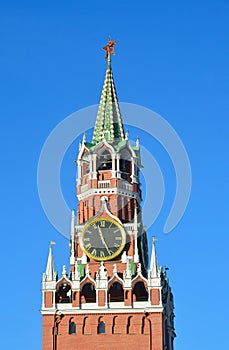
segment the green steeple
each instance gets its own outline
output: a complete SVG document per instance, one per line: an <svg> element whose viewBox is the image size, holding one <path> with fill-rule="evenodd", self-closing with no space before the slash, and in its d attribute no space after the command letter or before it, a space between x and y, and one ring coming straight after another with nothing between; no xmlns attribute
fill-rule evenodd
<svg viewBox="0 0 229 350"><path fill-rule="evenodd" d="M93 136L92 143L96 144L102 141L103 137L105 138L107 142L112 143L115 141L120 141L124 139L124 134L121 115L114 83L112 71L111 64L110 54L114 52L113 46L117 43L112 41L109 37L108 44L104 49L106 50L106 58L108 58L108 66L106 72L104 83L99 106Z"/></svg>

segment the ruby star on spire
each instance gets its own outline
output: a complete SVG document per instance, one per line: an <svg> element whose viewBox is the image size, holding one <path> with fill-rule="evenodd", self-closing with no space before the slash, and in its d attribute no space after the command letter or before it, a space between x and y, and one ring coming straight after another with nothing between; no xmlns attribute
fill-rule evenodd
<svg viewBox="0 0 229 350"><path fill-rule="evenodd" d="M112 42L112 38L110 37L109 37L107 45L104 48L103 46L103 50L107 51L106 52L105 59L109 58L108 59L109 62L110 60L110 56L111 54L114 55L114 47L117 43L117 40Z"/></svg>

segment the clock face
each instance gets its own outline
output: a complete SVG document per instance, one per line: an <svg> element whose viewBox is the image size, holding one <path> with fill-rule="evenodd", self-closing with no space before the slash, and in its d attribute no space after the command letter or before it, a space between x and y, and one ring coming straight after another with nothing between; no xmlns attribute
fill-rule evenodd
<svg viewBox="0 0 229 350"><path fill-rule="evenodd" d="M112 219L106 218L98 218L93 220L86 224L81 234L80 238L81 246L86 255L93 259L101 261L106 260L110 260L114 258L120 254L123 249L125 245L126 239L126 235L124 230L122 226L116 221Z"/></svg>

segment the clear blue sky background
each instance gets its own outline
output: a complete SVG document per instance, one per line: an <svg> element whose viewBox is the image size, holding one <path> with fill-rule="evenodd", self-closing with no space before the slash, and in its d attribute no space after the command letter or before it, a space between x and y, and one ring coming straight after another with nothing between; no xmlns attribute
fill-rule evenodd
<svg viewBox="0 0 229 350"><path fill-rule="evenodd" d="M191 199L182 221L169 235L163 235L162 230L175 190L174 174L171 164L162 156L159 147L155 146L155 157L160 165L166 181L166 200L160 216L148 235L156 234L159 239L157 246L159 264L170 266L169 276L175 297L176 350L210 349L228 349L228 242L228 226L226 201L228 197L228 148L229 26L229 0L157 1L82 1L79 6L79 1L10 1L0 1L0 17L1 135L1 273L2 277L1 300L1 349L41 350L41 318L39 311L41 304L40 282L47 258L49 241L53 239L57 243L54 250L56 265L61 270L61 265L68 262L68 241L53 228L45 216L39 201L36 184L37 163L42 146L49 133L61 120L78 109L98 103L105 71L104 53L100 48L105 45L109 34L119 41L113 61L113 71L120 101L130 102L148 107L166 118L179 134L189 154L193 176L193 185ZM73 162L77 149L77 144L65 156L61 176L63 192L70 207L76 207L75 190L75 166Z"/></svg>

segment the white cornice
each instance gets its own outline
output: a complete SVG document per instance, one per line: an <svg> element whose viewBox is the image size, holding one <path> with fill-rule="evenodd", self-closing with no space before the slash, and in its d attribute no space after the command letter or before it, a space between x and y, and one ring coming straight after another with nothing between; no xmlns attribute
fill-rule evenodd
<svg viewBox="0 0 229 350"><path fill-rule="evenodd" d="M115 187L114 188L110 187L105 189L97 188L92 188L82 193L77 195L77 199L80 200L81 200L88 197L92 195L98 195L115 194L124 195L128 197L134 198L138 199L137 200L139 204L141 201L141 199L138 193L136 192L130 191L128 190Z"/></svg>
<svg viewBox="0 0 229 350"><path fill-rule="evenodd" d="M80 309L76 307L72 307L68 304L57 304L57 308L53 309L44 309L40 310L41 314L45 315L49 314L51 315L55 314L57 310L64 313L65 314L83 314L81 315L90 314L114 314L112 313L119 314L127 314L134 313L132 314L141 313L145 313L147 308L147 312L152 313L159 313L157 312L163 313L164 309L163 307L159 306L153 306L151 305L147 302L140 302L138 303L143 303L145 304L141 306L143 307L133 308L128 307L130 306L126 306L119 308L110 308L98 307L98 306L94 309Z"/></svg>

